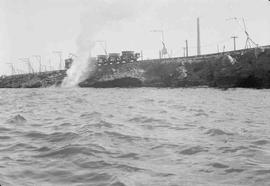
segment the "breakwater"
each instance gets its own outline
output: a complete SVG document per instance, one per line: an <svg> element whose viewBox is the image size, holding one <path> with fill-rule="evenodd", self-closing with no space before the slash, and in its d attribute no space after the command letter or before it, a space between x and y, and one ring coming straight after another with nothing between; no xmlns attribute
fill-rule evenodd
<svg viewBox="0 0 270 186"><path fill-rule="evenodd" d="M58 86L61 84L63 79L66 75L66 71L64 70L61 70L57 71L51 71L38 73L22 74L17 75L5 76L0 77L0 88L36 88L45 87Z"/></svg>
<svg viewBox="0 0 270 186"><path fill-rule="evenodd" d="M205 86L223 88L241 87L250 88L270 88L270 46L261 47L213 54L181 58L154 59L150 60L138 61L133 63L119 64L115 64L97 67L87 79L79 84L80 87L180 87L201 86ZM0 79L0 87L5 88L34 87L45 87L57 85L60 85L63 79L66 75L65 71L56 71L54 72L40 74L9 76Z"/></svg>

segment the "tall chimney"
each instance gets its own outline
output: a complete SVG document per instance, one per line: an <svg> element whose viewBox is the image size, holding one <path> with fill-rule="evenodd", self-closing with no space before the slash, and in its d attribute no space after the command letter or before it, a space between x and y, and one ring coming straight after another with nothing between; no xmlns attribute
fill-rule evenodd
<svg viewBox="0 0 270 186"><path fill-rule="evenodd" d="M201 51L200 38L200 22L198 17L197 20L197 55L201 55Z"/></svg>

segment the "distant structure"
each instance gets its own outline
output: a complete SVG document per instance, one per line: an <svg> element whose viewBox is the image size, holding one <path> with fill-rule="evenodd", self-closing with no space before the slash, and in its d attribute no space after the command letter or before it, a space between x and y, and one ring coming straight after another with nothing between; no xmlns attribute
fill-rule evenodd
<svg viewBox="0 0 270 186"><path fill-rule="evenodd" d="M239 37L235 36L230 37L233 39L234 48L234 52L236 49L236 39Z"/></svg>
<svg viewBox="0 0 270 186"><path fill-rule="evenodd" d="M237 22L240 27L244 32L246 36L245 49L251 48L254 47L258 47L259 45L253 41L250 37L249 33L247 31L245 20L246 19L242 18L243 26L241 24L238 18L237 17L234 17L226 19L229 20L233 20ZM234 40L236 39L235 37Z"/></svg>
<svg viewBox="0 0 270 186"><path fill-rule="evenodd" d="M200 21L198 17L197 20L197 55L201 55L201 51L200 36Z"/></svg>
<svg viewBox="0 0 270 186"><path fill-rule="evenodd" d="M13 63L6 63L10 65L11 69L11 75L15 75L16 73Z"/></svg>
<svg viewBox="0 0 270 186"><path fill-rule="evenodd" d="M57 54L59 57L59 68L58 66L59 70L62 70L62 51L53 51L53 53Z"/></svg>
<svg viewBox="0 0 270 186"><path fill-rule="evenodd" d="M254 47L258 47L258 43L257 45L250 37L249 33L247 31L246 24L244 18L242 18L243 23L244 27L244 31L246 35L247 38L246 39L245 49Z"/></svg>
<svg viewBox="0 0 270 186"><path fill-rule="evenodd" d="M186 47L185 46L186 52L186 57L190 56L188 54L188 41L187 40L185 41Z"/></svg>

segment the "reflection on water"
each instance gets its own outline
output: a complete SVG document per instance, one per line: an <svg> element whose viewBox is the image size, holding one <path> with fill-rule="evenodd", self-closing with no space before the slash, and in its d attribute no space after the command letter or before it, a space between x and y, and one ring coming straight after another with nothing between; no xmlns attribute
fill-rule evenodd
<svg viewBox="0 0 270 186"><path fill-rule="evenodd" d="M161 89L140 88L136 89L0 89L0 184L5 185L94 185L128 186L201 185L270 185L270 114L270 91L266 90L233 89L225 91L204 88L190 89Z"/></svg>

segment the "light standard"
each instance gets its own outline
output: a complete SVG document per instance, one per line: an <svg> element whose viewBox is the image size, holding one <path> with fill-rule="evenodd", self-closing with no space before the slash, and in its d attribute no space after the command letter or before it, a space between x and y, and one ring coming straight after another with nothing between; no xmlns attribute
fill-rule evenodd
<svg viewBox="0 0 270 186"><path fill-rule="evenodd" d="M165 42L164 35L164 31L162 30L151 30L151 32L156 32L161 33L162 40L163 44Z"/></svg>
<svg viewBox="0 0 270 186"><path fill-rule="evenodd" d="M164 35L165 35L163 30L151 30L151 32L154 32L161 33L162 42L163 46L163 48L161 52L161 57L163 57L163 55L167 54L167 50L165 46L165 41L164 37L165 39Z"/></svg>

